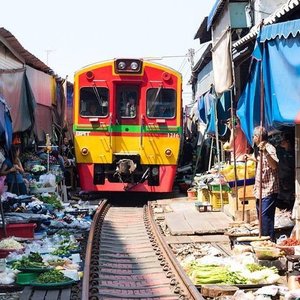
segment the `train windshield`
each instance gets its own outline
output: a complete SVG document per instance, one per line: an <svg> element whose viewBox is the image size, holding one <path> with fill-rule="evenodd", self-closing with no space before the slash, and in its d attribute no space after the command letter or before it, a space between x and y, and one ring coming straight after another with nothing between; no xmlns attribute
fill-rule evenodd
<svg viewBox="0 0 300 300"><path fill-rule="evenodd" d="M152 89L148 89L146 98L147 104L147 116L150 118L171 118L175 117L176 99L176 94L175 90L171 89L159 88L150 88Z"/></svg>
<svg viewBox="0 0 300 300"><path fill-rule="evenodd" d="M92 86L94 87L84 87L80 89L80 115L83 116L89 117L94 116L101 117L105 117L108 115L109 95L108 89L103 87L98 87Z"/></svg>

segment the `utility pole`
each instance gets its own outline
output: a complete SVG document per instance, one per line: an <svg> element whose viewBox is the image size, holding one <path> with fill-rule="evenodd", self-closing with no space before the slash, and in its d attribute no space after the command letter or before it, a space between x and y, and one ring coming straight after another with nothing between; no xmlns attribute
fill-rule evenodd
<svg viewBox="0 0 300 300"><path fill-rule="evenodd" d="M194 59L195 53L195 49L191 48L189 49L188 50L188 55L187 53L188 58L188 62L189 61L191 66L191 70L193 69L194 65Z"/></svg>
<svg viewBox="0 0 300 300"><path fill-rule="evenodd" d="M56 50L47 49L46 51L45 49L46 55L46 65L48 65L48 62L50 53L55 51Z"/></svg>

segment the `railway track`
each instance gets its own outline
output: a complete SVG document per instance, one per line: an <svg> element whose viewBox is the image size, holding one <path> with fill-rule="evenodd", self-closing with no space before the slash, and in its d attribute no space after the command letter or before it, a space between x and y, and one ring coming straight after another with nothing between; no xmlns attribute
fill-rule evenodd
<svg viewBox="0 0 300 300"><path fill-rule="evenodd" d="M113 299L200 299L204 299L183 271L168 246L164 241L154 220L150 205L142 208L126 207L112 207L104 200L100 204L95 214L87 243L84 273L82 285L82 300Z"/></svg>

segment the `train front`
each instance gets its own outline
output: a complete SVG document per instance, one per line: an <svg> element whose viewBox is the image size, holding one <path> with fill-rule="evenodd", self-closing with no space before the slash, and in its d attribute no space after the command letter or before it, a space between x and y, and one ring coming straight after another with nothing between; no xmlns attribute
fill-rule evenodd
<svg viewBox="0 0 300 300"><path fill-rule="evenodd" d="M119 191L142 192L168 192L172 191L178 160L182 130L182 91L181 74L168 67L137 59L116 59L111 61L91 65L82 69L75 74L74 87L74 134L76 161L79 174L81 189L85 191Z"/></svg>

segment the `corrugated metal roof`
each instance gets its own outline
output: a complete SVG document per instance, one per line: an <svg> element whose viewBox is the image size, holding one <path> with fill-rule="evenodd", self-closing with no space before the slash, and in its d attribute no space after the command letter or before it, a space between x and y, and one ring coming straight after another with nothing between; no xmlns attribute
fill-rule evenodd
<svg viewBox="0 0 300 300"><path fill-rule="evenodd" d="M267 18L263 20L263 25L269 25L275 23L280 19L286 15L286 14L291 12L296 9L300 9L300 0L288 0L288 1ZM252 39L256 38L258 32L260 27L260 23L251 28L250 32L231 46L234 48L238 48L242 46Z"/></svg>
<svg viewBox="0 0 300 300"><path fill-rule="evenodd" d="M20 56L24 59L25 64L29 65L35 69L42 71L48 74L54 74L54 71L44 63L32 54L25 49L23 47L15 37L14 35L13 35L7 30L3 27L1 27L0 30L0 36L5 39L11 48Z"/></svg>

